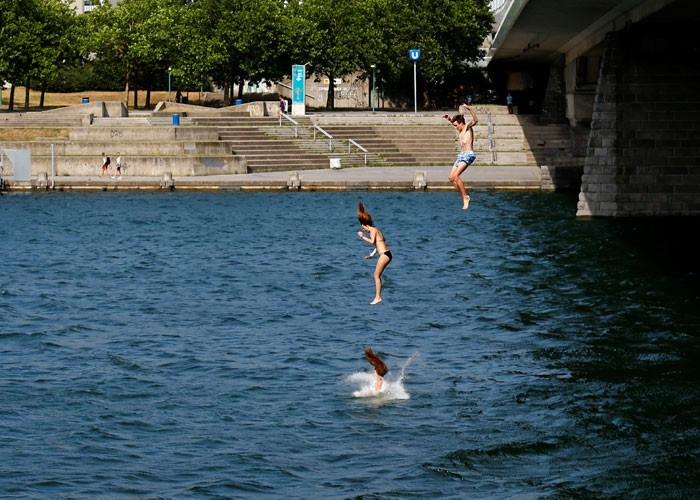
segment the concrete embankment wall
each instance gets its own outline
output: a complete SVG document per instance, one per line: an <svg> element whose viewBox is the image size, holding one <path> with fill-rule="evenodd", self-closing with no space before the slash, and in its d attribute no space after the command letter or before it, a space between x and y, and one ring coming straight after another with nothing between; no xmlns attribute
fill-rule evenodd
<svg viewBox="0 0 700 500"><path fill-rule="evenodd" d="M226 175L247 173L245 158L236 156L212 156L180 155L182 156L162 156L158 157L150 156L132 156L123 158L123 170L125 175L134 176L160 177L166 172L170 172L174 176ZM92 156L55 156L53 168L56 175L65 176L93 176L101 174L101 158ZM35 176L52 171L52 161L50 156L32 156L31 176ZM111 175L116 171L115 158L111 156L112 162L109 169ZM5 171L6 176L14 176L12 167Z"/></svg>
<svg viewBox="0 0 700 500"><path fill-rule="evenodd" d="M167 171L176 176L197 175L223 175L247 173L247 163L244 157L233 155L230 142L219 141L216 127L137 126L139 127L76 127L70 130L68 139L47 139L32 141L5 141L0 146L7 149L29 149L32 155L31 176L53 170L59 176L91 176L101 174L102 152L112 159L111 170L114 173L116 153L120 151L125 172L129 176L160 176ZM7 162L5 176L14 176L14 171L11 162ZM51 148L53 144L53 161Z"/></svg>

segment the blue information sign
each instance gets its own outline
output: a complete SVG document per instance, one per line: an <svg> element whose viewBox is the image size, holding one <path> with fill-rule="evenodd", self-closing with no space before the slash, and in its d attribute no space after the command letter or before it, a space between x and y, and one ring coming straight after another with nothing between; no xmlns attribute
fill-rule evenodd
<svg viewBox="0 0 700 500"><path fill-rule="evenodd" d="M305 65L293 65L292 76L292 100L293 104L305 104Z"/></svg>
<svg viewBox="0 0 700 500"><path fill-rule="evenodd" d="M409 52L409 56L410 60L415 61L419 60L420 56L420 49L410 49Z"/></svg>

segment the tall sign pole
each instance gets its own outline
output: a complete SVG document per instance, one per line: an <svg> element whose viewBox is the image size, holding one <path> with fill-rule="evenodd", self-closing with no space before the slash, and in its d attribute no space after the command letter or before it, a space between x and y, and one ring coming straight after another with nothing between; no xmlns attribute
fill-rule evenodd
<svg viewBox="0 0 700 500"><path fill-rule="evenodd" d="M306 78L305 73L305 65L293 65L292 72L292 116L305 116L305 82Z"/></svg>
<svg viewBox="0 0 700 500"><path fill-rule="evenodd" d="M414 113L417 113L417 62L420 58L420 49L409 49L409 58L413 61L414 65Z"/></svg>

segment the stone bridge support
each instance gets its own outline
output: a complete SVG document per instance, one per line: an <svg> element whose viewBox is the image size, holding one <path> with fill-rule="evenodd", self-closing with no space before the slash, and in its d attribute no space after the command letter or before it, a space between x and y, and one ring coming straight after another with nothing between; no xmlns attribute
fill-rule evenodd
<svg viewBox="0 0 700 500"><path fill-rule="evenodd" d="M608 33L598 81L581 189L577 209L577 216L601 216L624 217L647 216L700 216L700 64L700 44L695 40L697 26L642 23L628 26L622 30Z"/></svg>

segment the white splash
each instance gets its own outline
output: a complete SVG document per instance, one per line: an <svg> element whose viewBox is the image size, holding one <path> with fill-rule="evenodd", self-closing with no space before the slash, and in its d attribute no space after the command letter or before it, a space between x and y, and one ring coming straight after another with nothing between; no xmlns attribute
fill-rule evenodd
<svg viewBox="0 0 700 500"><path fill-rule="evenodd" d="M405 363L398 368L398 376L392 376L392 370L385 376L380 391L375 390L376 381L373 371L367 372L357 372L350 375L346 378L347 382L358 385L360 387L352 393L355 398L380 398L385 401L396 400L406 400L410 399L410 395L403 385L406 369L417 354L413 354Z"/></svg>

